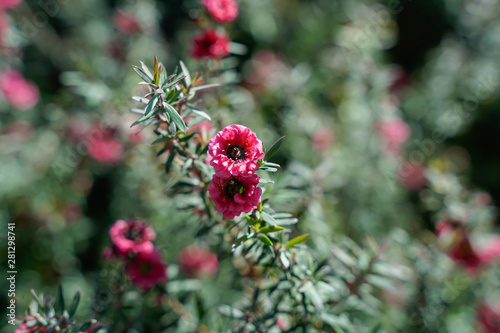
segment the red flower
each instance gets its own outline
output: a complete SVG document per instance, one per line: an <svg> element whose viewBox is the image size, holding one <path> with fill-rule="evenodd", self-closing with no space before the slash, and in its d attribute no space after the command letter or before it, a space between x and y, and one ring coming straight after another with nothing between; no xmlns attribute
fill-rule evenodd
<svg viewBox="0 0 500 333"><path fill-rule="evenodd" d="M133 283L143 289L146 290L158 283L162 283L167 281L167 277L166 273L167 265L162 262L160 253L157 250L149 253L140 253L134 260L127 263L126 267L126 271L132 283Z"/></svg>
<svg viewBox="0 0 500 333"><path fill-rule="evenodd" d="M484 303L480 305L477 314L477 328L480 333L496 333L500 332L500 304L490 304Z"/></svg>
<svg viewBox="0 0 500 333"><path fill-rule="evenodd" d="M154 251L154 247L151 241L155 239L156 235L153 229L148 225L141 221L135 220L127 220L129 221L119 220L110 228L109 232L113 245L114 251L118 256L123 257L127 256L130 253L151 253Z"/></svg>
<svg viewBox="0 0 500 333"><path fill-rule="evenodd" d="M191 54L193 57L198 58L208 57L216 59L220 58L229 54L229 45L230 41L224 31L217 33L214 29L209 29L201 34L197 35L194 39L194 45Z"/></svg>
<svg viewBox="0 0 500 333"><path fill-rule="evenodd" d="M21 0L0 0L0 9L11 9L16 7L23 1Z"/></svg>
<svg viewBox="0 0 500 333"><path fill-rule="evenodd" d="M220 177L243 176L252 175L258 168L258 159L265 157L262 148L262 143L257 137L255 133L248 128L241 125L231 125L218 132L216 136L210 140L208 153L213 159L209 162L215 169L216 174Z"/></svg>
<svg viewBox="0 0 500 333"><path fill-rule="evenodd" d="M24 79L22 75L16 71L11 69L5 69L0 74L0 89L8 103L15 108L25 111L32 108L39 102L39 91L36 85Z"/></svg>
<svg viewBox="0 0 500 333"><path fill-rule="evenodd" d="M210 196L215 203L218 211L222 213L223 217L227 219L232 219L236 216L238 216L243 212L249 212L257 207L261 200L262 189L257 186L259 180L259 176L254 174L246 177L239 177L221 178L216 173L213 177L208 189Z"/></svg>
<svg viewBox="0 0 500 333"><path fill-rule="evenodd" d="M115 131L110 129L105 129L101 130L95 127L89 134L89 139L86 144L89 153L92 158L99 162L107 164L113 164L118 162L122 159L123 155L123 147L121 143L115 136Z"/></svg>
<svg viewBox="0 0 500 333"><path fill-rule="evenodd" d="M472 272L476 271L480 267L481 263L481 257L472 246L468 237L464 237L453 247L449 253L449 255L452 259Z"/></svg>
<svg viewBox="0 0 500 333"><path fill-rule="evenodd" d="M114 13L113 18L113 24L117 30L125 34L131 34L136 33L141 31L139 23L132 13L124 10L119 10Z"/></svg>
<svg viewBox="0 0 500 333"><path fill-rule="evenodd" d="M179 255L179 262L180 266L185 273L189 278L207 277L212 276L217 272L219 265L217 257L214 253L212 253L207 249L196 246L188 246L181 251Z"/></svg>
<svg viewBox="0 0 500 333"><path fill-rule="evenodd" d="M202 3L203 5L212 16L215 20L221 23L226 23L234 21L238 15L238 6L235 0L203 0Z"/></svg>

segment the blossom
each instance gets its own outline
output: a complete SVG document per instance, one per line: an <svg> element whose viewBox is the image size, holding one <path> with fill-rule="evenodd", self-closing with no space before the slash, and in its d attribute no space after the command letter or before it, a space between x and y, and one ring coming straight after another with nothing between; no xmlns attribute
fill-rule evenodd
<svg viewBox="0 0 500 333"><path fill-rule="evenodd" d="M407 162L399 169L399 180L402 185L409 189L414 190L418 190L422 188L426 185L427 181L425 174L425 166L420 163Z"/></svg>
<svg viewBox="0 0 500 333"><path fill-rule="evenodd" d="M472 272L476 271L480 267L482 259L480 255L472 246L469 238L465 236L452 247L449 253L449 255L454 261L463 266Z"/></svg>
<svg viewBox="0 0 500 333"><path fill-rule="evenodd" d="M245 76L245 82L249 90L256 94L262 93L267 90L273 91L283 87L288 83L291 70L290 67L284 59L284 57L269 50L260 50L253 55L250 62L250 67Z"/></svg>
<svg viewBox="0 0 500 333"><path fill-rule="evenodd" d="M257 137L255 133L248 128L241 125L230 125L225 128L209 141L208 153L212 158L209 164L214 167L216 174L221 177L240 176L245 176L253 174L258 168L258 159L265 157L262 148L262 143Z"/></svg>
<svg viewBox="0 0 500 333"><path fill-rule="evenodd" d="M234 21L238 15L238 4L233 0L203 0L202 3L203 5L212 16L215 20L221 23L228 23Z"/></svg>
<svg viewBox="0 0 500 333"><path fill-rule="evenodd" d="M210 196L215 203L218 211L222 213L223 217L227 219L232 219L236 216L238 216L243 212L249 212L257 207L261 200L262 189L257 186L260 176L253 174L246 177L236 177L224 178L215 174L213 177L208 189Z"/></svg>
<svg viewBox="0 0 500 333"><path fill-rule="evenodd" d="M196 246L188 246L180 252L178 260L181 268L184 272L189 278L202 277L206 277L213 276L217 272L219 265L217 257L214 253L210 253L208 249Z"/></svg>
<svg viewBox="0 0 500 333"><path fill-rule="evenodd" d="M23 1L21 0L0 0L0 9L11 9L16 7Z"/></svg>
<svg viewBox="0 0 500 333"><path fill-rule="evenodd" d="M127 263L126 267L126 271L132 283L133 283L143 289L146 290L158 283L167 282L167 277L166 273L167 265L162 262L161 255L157 250L149 253L141 253L133 260Z"/></svg>
<svg viewBox="0 0 500 333"><path fill-rule="evenodd" d="M122 144L115 136L115 131L110 129L101 129L95 128L89 132L89 138L86 144L89 153L92 158L99 162L107 164L111 164L119 162L123 156L123 148Z"/></svg>
<svg viewBox="0 0 500 333"><path fill-rule="evenodd" d="M390 143L398 143L400 144L406 142L409 138L411 134L411 130L409 126L401 119L397 117L383 121L379 123L378 126L380 132L385 140Z"/></svg>
<svg viewBox="0 0 500 333"><path fill-rule="evenodd" d="M322 128L313 133L311 140L313 147L318 151L324 151L330 148L333 142L333 133L331 129L326 128Z"/></svg>
<svg viewBox="0 0 500 333"><path fill-rule="evenodd" d="M477 313L477 326L479 333L495 333L500 332L500 303L492 304L482 303L479 307Z"/></svg>
<svg viewBox="0 0 500 333"><path fill-rule="evenodd" d="M25 111L32 108L39 102L39 91L36 85L24 79L24 77L18 72L12 69L7 69L0 72L0 90L9 104L15 108Z"/></svg>
<svg viewBox="0 0 500 333"><path fill-rule="evenodd" d="M114 13L113 18L113 24L116 29L125 34L131 34L136 33L141 31L139 23L132 13L124 10L119 10Z"/></svg>
<svg viewBox="0 0 500 333"><path fill-rule="evenodd" d="M154 251L154 247L151 241L155 239L156 235L154 231L150 226L139 220L130 220L126 221L122 220L118 220L109 230L109 234L111 238L115 252L119 256L124 257L131 253L150 253Z"/></svg>
<svg viewBox="0 0 500 333"><path fill-rule="evenodd" d="M220 58L229 54L229 45L230 41L227 36L225 32L217 32L213 29L209 29L196 36L193 41L193 48L190 54L195 58L199 58L208 57L216 59Z"/></svg>

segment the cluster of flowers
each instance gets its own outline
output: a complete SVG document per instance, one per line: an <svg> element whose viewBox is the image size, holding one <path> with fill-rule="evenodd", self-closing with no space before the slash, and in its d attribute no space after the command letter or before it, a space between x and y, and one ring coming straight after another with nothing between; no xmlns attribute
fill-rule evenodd
<svg viewBox="0 0 500 333"><path fill-rule="evenodd" d="M167 270L168 265L162 261L161 253L155 247L152 242L156 238L156 234L152 227L142 221L136 220L119 220L109 229L109 234L112 242L112 246L104 249L104 258L113 258L125 261L125 271L131 282L144 290L147 290L159 283L164 283L168 281ZM192 278L207 277L215 275L218 270L219 263L216 255L205 248L193 245L189 245L179 253L179 264L186 277Z"/></svg>
<svg viewBox="0 0 500 333"><path fill-rule="evenodd" d="M215 203L218 211L222 213L223 217L227 219L232 219L244 212L249 212L256 208L261 201L262 188L257 187L260 177L254 173L259 167L258 160L264 157L262 142L257 137L255 133L248 128L241 125L234 124L226 127L210 140L208 150L210 161L210 165L214 167L215 173L208 188L208 192Z"/></svg>
<svg viewBox="0 0 500 333"><path fill-rule="evenodd" d="M194 38L191 54L194 58L203 58L207 57L215 59L218 59L229 54L229 49L230 41L224 29L220 27L216 30L210 26ZM217 25L218 24L222 24L229 23L235 20L238 15L238 5L235 0L202 0L203 5Z"/></svg>

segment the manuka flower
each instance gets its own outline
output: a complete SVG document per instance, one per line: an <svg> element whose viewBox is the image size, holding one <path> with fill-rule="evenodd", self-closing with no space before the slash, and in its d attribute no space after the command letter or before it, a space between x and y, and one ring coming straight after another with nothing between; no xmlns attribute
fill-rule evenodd
<svg viewBox="0 0 500 333"><path fill-rule="evenodd" d="M256 186L259 181L259 176L254 174L246 177L233 177L225 178L215 174L213 177L208 189L210 196L215 203L218 211L221 212L225 219L232 219L236 216L238 216L243 212L249 212L257 207L261 200L262 189Z"/></svg>
<svg viewBox="0 0 500 333"><path fill-rule="evenodd" d="M149 253L141 253L133 260L127 263L126 267L126 271L132 283L145 290L149 289L157 283L162 283L167 281L167 277L166 273L167 265L162 262L161 255L157 250Z"/></svg>
<svg viewBox="0 0 500 333"><path fill-rule="evenodd" d="M185 248L180 252L179 257L179 264L183 272L190 278L206 277L213 276L217 272L219 265L217 257L214 253L211 253L208 249L192 245Z"/></svg>
<svg viewBox="0 0 500 333"><path fill-rule="evenodd" d="M225 33L226 32L217 32L213 29L209 29L194 38L194 44L192 49L191 54L194 58L198 58L209 57L215 59L223 57L229 54L229 45L230 41Z"/></svg>
<svg viewBox="0 0 500 333"><path fill-rule="evenodd" d="M110 228L109 232L113 245L113 252L120 257L124 257L131 253L139 254L140 253L150 253L154 251L154 247L151 241L155 239L156 235L153 229L148 225L141 221L135 220L127 220L129 221L119 220Z"/></svg>
<svg viewBox="0 0 500 333"><path fill-rule="evenodd" d="M10 69L5 69L0 74L0 90L8 103L16 109L24 111L33 108L38 102L40 97L39 91L36 85L28 81L17 71Z"/></svg>
<svg viewBox="0 0 500 333"><path fill-rule="evenodd" d="M122 159L123 155L123 148L122 144L118 139L115 130L111 129L101 129L96 127L88 133L88 139L86 142L86 146L90 156L95 160L104 164L113 164L118 162Z"/></svg>
<svg viewBox="0 0 500 333"><path fill-rule="evenodd" d="M210 163L214 168L216 173L219 177L244 176L252 175L258 168L258 159L265 157L262 148L262 143L257 137L255 133L248 128L241 125L229 125L212 138L209 144L208 153L212 158Z"/></svg>
<svg viewBox="0 0 500 333"><path fill-rule="evenodd" d="M238 15L238 6L235 0L203 0L202 3L203 5L212 16L215 20L221 23L228 23L234 21Z"/></svg>
<svg viewBox="0 0 500 333"><path fill-rule="evenodd" d="M495 333L500 331L500 303L491 304L485 303L481 303L477 311L477 326L479 333Z"/></svg>

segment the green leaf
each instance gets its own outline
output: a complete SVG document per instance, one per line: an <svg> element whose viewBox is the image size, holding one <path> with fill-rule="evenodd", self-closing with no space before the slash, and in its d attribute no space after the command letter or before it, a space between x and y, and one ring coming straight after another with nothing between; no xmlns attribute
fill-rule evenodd
<svg viewBox="0 0 500 333"><path fill-rule="evenodd" d="M150 101L149 99L137 96L132 96L132 99L139 102L147 105Z"/></svg>
<svg viewBox="0 0 500 333"><path fill-rule="evenodd" d="M262 219L269 224L274 225L272 226L277 226L278 224L277 222L272 216L265 212L262 212Z"/></svg>
<svg viewBox="0 0 500 333"><path fill-rule="evenodd" d="M61 314L62 313L65 311L65 305L63 293L63 289L62 285L59 285L58 290L57 300L56 305Z"/></svg>
<svg viewBox="0 0 500 333"><path fill-rule="evenodd" d="M172 150L165 164L165 171L168 175L169 169L170 171L171 166L176 154L176 151L174 150Z"/></svg>
<svg viewBox="0 0 500 333"><path fill-rule="evenodd" d="M260 178L259 181L260 184L271 184L275 182L273 181L268 179Z"/></svg>
<svg viewBox="0 0 500 333"><path fill-rule="evenodd" d="M277 226L266 226L259 229L259 233L269 233L279 231L284 229L283 227Z"/></svg>
<svg viewBox="0 0 500 333"><path fill-rule="evenodd" d="M191 76L188 69L187 68L185 64L181 61L180 60L180 64L183 74L184 72L185 78L186 86L190 86L192 82Z"/></svg>
<svg viewBox="0 0 500 333"><path fill-rule="evenodd" d="M191 91L199 91L212 88L221 86L222 85L218 83L214 83L212 84L208 84L204 85L196 86L191 89Z"/></svg>
<svg viewBox="0 0 500 333"><path fill-rule="evenodd" d="M286 243L287 248L288 247L292 247L298 244L302 243L306 241L310 235L309 234L305 234L296 237Z"/></svg>
<svg viewBox="0 0 500 333"><path fill-rule="evenodd" d="M159 97L159 95L154 95L150 100L145 109L145 116L148 116L154 108Z"/></svg>
<svg viewBox="0 0 500 333"><path fill-rule="evenodd" d="M151 83L152 79L140 68L136 66L133 66L133 70L139 75L139 77L147 83Z"/></svg>
<svg viewBox="0 0 500 333"><path fill-rule="evenodd" d="M269 237L264 234L259 234L258 237L265 245L272 246L273 244L271 240L270 241Z"/></svg>
<svg viewBox="0 0 500 333"><path fill-rule="evenodd" d="M167 103L164 103L163 105L170 116L172 121L176 125L178 129L185 133L186 130L186 126L183 119L182 118L174 107Z"/></svg>
<svg viewBox="0 0 500 333"><path fill-rule="evenodd" d="M290 261L285 252L281 252L279 257L281 262L286 269L288 269L290 266Z"/></svg>
<svg viewBox="0 0 500 333"><path fill-rule="evenodd" d="M153 75L150 71L148 67L141 61L140 60L141 66L142 68L145 73L150 79L150 81L153 81Z"/></svg>
<svg viewBox="0 0 500 333"><path fill-rule="evenodd" d="M152 117L158 113L160 109L156 108L148 115L145 115L136 120L130 127L132 127L138 124L147 120Z"/></svg>
<svg viewBox="0 0 500 333"><path fill-rule="evenodd" d="M210 116L206 113L203 111L196 109L192 109L193 112L198 115L210 121L212 120Z"/></svg>
<svg viewBox="0 0 500 333"><path fill-rule="evenodd" d="M154 76L154 83L158 85L159 83L159 79L160 71L158 63L158 60L156 56L154 58Z"/></svg>
<svg viewBox="0 0 500 333"><path fill-rule="evenodd" d="M229 317L234 318L242 318L244 317L244 313L240 310L231 306L227 305L221 305L218 307L218 311L222 314Z"/></svg>
<svg viewBox="0 0 500 333"><path fill-rule="evenodd" d="M314 285L312 281L307 281L305 284L298 289L299 291L304 293L306 296L311 302L318 312L319 313L321 313L324 307L324 305L320 294Z"/></svg>
<svg viewBox="0 0 500 333"><path fill-rule="evenodd" d="M79 290L75 295L73 299L72 304L70 308L69 313L70 318L73 317L76 312L77 309L80 301L81 295Z"/></svg>
<svg viewBox="0 0 500 333"><path fill-rule="evenodd" d="M158 138L151 143L151 145L159 143L163 143L168 141L171 140L171 137L167 135L165 136L163 136Z"/></svg>
<svg viewBox="0 0 500 333"><path fill-rule="evenodd" d="M32 296L35 300L37 303L39 307L39 309L44 309L44 306L43 306L41 301L38 296L34 290L35 289L31 289L30 292Z"/></svg>
<svg viewBox="0 0 500 333"><path fill-rule="evenodd" d="M282 144L285 137L284 135L283 137L279 138L273 145L266 153L264 159L265 160L267 161L268 160L278 151Z"/></svg>

